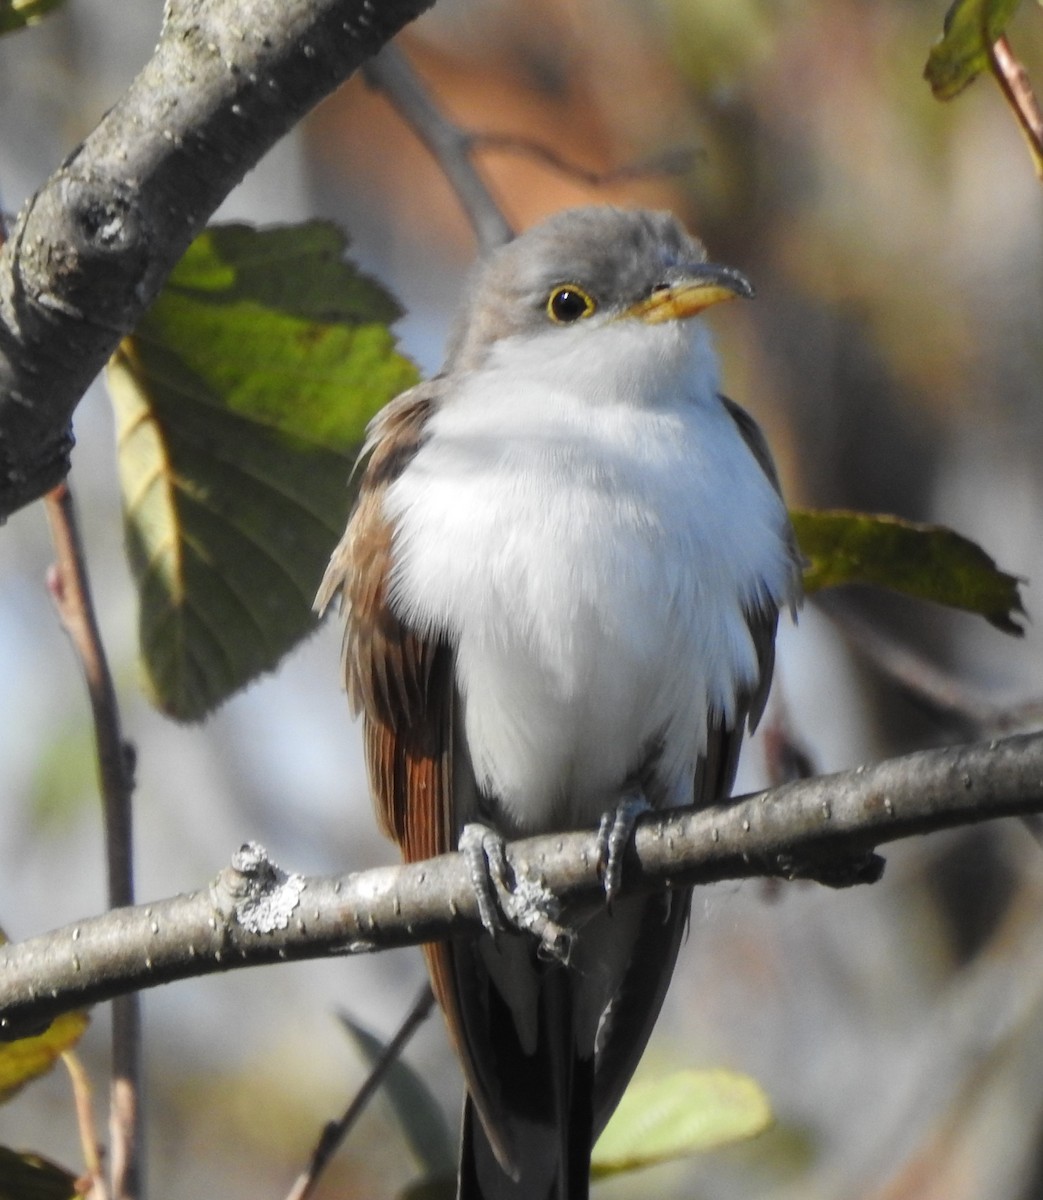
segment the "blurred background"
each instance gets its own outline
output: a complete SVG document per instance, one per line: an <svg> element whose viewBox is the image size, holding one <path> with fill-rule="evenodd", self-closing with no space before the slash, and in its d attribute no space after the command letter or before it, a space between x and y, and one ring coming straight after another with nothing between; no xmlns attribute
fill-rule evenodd
<svg viewBox="0 0 1043 1200"><path fill-rule="evenodd" d="M757 284L758 301L714 314L727 390L766 427L792 504L858 508L947 523L981 543L1005 569L1027 578L1028 631L1015 641L977 619L881 596L837 596L829 614L812 604L783 632L768 735L788 729L822 772L989 731L966 712L1001 711L1043 695L1043 633L1036 582L1043 577L1043 191L999 90L985 78L948 106L937 103L920 76L946 0L443 0L398 41L448 115L469 129L521 137L594 173L688 154L684 170L595 186L525 153L488 149L478 159L511 222L520 229L561 208L590 201L672 208L704 239L713 258L738 266ZM1043 858L1030 829L1012 821L892 847L881 884L838 894L810 885L720 885L697 893L689 941L642 1072L721 1064L751 1073L772 1097L778 1126L754 1143L599 1186L595 1195L846 1200L1043 1198ZM246 838L260 839L286 869L326 873L394 861L372 823L359 747L338 679L338 629L325 629L202 727L177 727L149 709L136 685L134 597L123 556L110 407L100 384L77 412L74 476L105 638L120 688L126 734L138 745L138 893L143 900L201 886ZM425 978L417 950L236 974L146 994L148 1147L154 1195L283 1196L317 1136L360 1084L366 1070L335 1019L338 1009L390 1036ZM99 910L104 902L100 829L86 697L42 582L52 554L39 505L12 518L0 538L0 923L17 939ZM228 200L218 217L268 223L331 216L349 231L357 258L403 301L402 346L427 372L435 369L476 246L442 174L381 95L354 79L284 141ZM111 105L146 59L158 33L162 0L73 0L40 26L0 41L0 205L16 211ZM323 1197L395 1197L418 1170L383 1101L375 1103L325 1179ZM78 1168L81 1161L65 1077L58 1072L0 1110L0 1143L31 1148ZM431 1020L407 1052L456 1122L461 1084L438 1020ZM1025 3L1009 34L1043 90L1043 15ZM945 694L953 715L897 686L876 660L912 648L914 678ZM107 1013L98 1011L83 1050L103 1098ZM754 789L771 777L763 733L746 749L739 787Z"/></svg>

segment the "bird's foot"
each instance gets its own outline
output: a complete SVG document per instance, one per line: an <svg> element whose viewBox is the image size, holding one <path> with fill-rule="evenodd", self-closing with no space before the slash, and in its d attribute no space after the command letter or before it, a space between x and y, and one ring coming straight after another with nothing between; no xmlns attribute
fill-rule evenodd
<svg viewBox="0 0 1043 1200"><path fill-rule="evenodd" d="M505 927L500 915L504 913L503 898L510 896L510 888L507 878L507 864L504 838L489 826L476 822L465 825L460 836L458 848L465 858L482 925L494 939Z"/></svg>
<svg viewBox="0 0 1043 1200"><path fill-rule="evenodd" d="M643 794L635 793L623 798L616 807L603 814L597 836L599 866L602 874L607 907L611 908L621 889L624 853L632 840L638 818L653 808Z"/></svg>
<svg viewBox="0 0 1043 1200"><path fill-rule="evenodd" d="M571 951L572 933L560 923L561 903L541 880L527 876L514 876L507 861L504 838L495 829L474 821L465 826L459 839L459 850L465 855L482 925L495 941L507 929L534 935L539 943L538 953L543 957L567 963Z"/></svg>

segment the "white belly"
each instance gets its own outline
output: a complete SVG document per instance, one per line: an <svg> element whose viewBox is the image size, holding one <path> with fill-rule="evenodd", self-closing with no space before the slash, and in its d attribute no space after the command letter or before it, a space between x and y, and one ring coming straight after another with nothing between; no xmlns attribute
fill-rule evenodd
<svg viewBox="0 0 1043 1200"><path fill-rule="evenodd" d="M543 391L538 404L500 404L484 419L481 407L453 403L432 418L429 439L387 495L387 511L396 529L392 603L399 615L424 633L441 633L454 643L465 735L479 786L505 824L518 833L591 825L618 799L628 778L658 746L657 780L675 803L689 802L695 764L704 747L710 710L732 716L738 693L755 682L758 664L743 612L760 599L785 600L790 574L784 542L785 515L781 503L718 400L641 410L621 404L580 406Z"/></svg>

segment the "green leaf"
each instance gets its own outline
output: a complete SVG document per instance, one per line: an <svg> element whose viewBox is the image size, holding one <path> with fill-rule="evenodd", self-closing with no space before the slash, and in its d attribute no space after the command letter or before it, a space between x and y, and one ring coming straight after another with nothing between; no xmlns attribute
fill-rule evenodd
<svg viewBox="0 0 1043 1200"><path fill-rule="evenodd" d="M18 1152L0 1145L0 1200L71 1200L86 1195L88 1186L79 1187L76 1176L54 1163L38 1155Z"/></svg>
<svg viewBox="0 0 1043 1200"><path fill-rule="evenodd" d="M117 417L119 461L128 549L139 592L139 635L148 691L155 705L181 720L199 719L239 688L277 663L315 624L310 605L330 553L344 526L350 502L348 478L369 418L391 398L416 381L416 368L397 352L387 325L400 314L390 295L343 260L344 236L330 224L260 229L237 225L211 227L193 244L133 336L125 339L109 366L108 381Z"/></svg>
<svg viewBox="0 0 1043 1200"><path fill-rule="evenodd" d="M803 578L806 591L844 584L870 584L981 615L1002 631L1020 636L1024 629L1015 620L1025 612L1019 593L1019 579L998 569L993 559L975 543L946 527L911 522L892 516L833 510L792 510L791 516L801 551L809 561Z"/></svg>
<svg viewBox="0 0 1043 1200"><path fill-rule="evenodd" d="M59 6L65 0L0 0L0 35L13 32L41 21L47 13Z"/></svg>
<svg viewBox="0 0 1043 1200"><path fill-rule="evenodd" d="M0 1044L0 1103L5 1102L28 1083L50 1071L62 1054L76 1044L89 1023L89 1017L85 1012L75 1011L59 1015L42 1034Z"/></svg>
<svg viewBox="0 0 1043 1200"><path fill-rule="evenodd" d="M938 100L951 100L989 66L989 49L1004 32L1021 0L955 0L944 18L943 35L930 51L924 74Z"/></svg>
<svg viewBox="0 0 1043 1200"><path fill-rule="evenodd" d="M630 1086L594 1148L591 1172L595 1178L657 1164L752 1138L772 1126L773 1118L767 1097L753 1078L727 1070L686 1070L658 1080L638 1081Z"/></svg>
<svg viewBox="0 0 1043 1200"><path fill-rule="evenodd" d="M456 1146L447 1126L440 1106L419 1074L414 1071L405 1060L399 1056L384 1077L383 1086L405 1135L426 1176L440 1178L452 1175L455 1167ZM342 1012L339 1017L370 1067L374 1066L386 1050L386 1043Z"/></svg>

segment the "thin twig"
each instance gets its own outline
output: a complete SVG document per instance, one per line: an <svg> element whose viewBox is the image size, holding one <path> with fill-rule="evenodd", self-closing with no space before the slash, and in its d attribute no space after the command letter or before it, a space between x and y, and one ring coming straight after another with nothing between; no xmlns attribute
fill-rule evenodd
<svg viewBox="0 0 1043 1200"><path fill-rule="evenodd" d="M457 196L468 217L482 252L486 253L510 240L514 232L471 159L471 136L447 119L438 109L403 54L393 46L389 45L363 66L363 74L369 84L382 90L400 115L418 136L438 163Z"/></svg>
<svg viewBox="0 0 1043 1200"><path fill-rule="evenodd" d="M354 1098L340 1118L326 1125L306 1168L298 1178L288 1195L287 1200L304 1200L311 1195L323 1171L373 1096L415 1032L428 1016L434 1004L434 997L429 985L425 984L395 1035L387 1045Z"/></svg>
<svg viewBox="0 0 1043 1200"><path fill-rule="evenodd" d="M678 175L691 167L697 152L681 148L647 160L601 171L586 168L561 156L546 145L521 135L463 130L439 111L405 56L391 44L362 68L368 84L381 89L435 158L467 214L483 254L510 240L514 232L473 162L474 151L489 151L518 154L540 161L551 169L595 188L621 181L663 175Z"/></svg>
<svg viewBox="0 0 1043 1200"><path fill-rule="evenodd" d="M101 1152L94 1118L92 1089L89 1077L77 1055L72 1050L62 1053L62 1060L71 1079L77 1122L86 1170L91 1182L90 1200L107 1200L108 1194L102 1166Z"/></svg>
<svg viewBox="0 0 1043 1200"><path fill-rule="evenodd" d="M472 149L518 154L541 162L556 172L592 187L605 187L614 183L660 176L679 176L691 168L698 156L698 151L685 148L674 149L648 159L603 170L592 170L559 155L545 144L523 136L496 132L472 132L464 135Z"/></svg>
<svg viewBox="0 0 1043 1200"><path fill-rule="evenodd" d="M1014 703L998 703L984 696L966 682L932 662L920 651L900 641L837 600L820 594L816 599L817 608L830 617L855 650L913 701L943 726L965 738L1008 733L1043 722L1043 699L1032 698Z"/></svg>
<svg viewBox="0 0 1043 1200"><path fill-rule="evenodd" d="M1029 77L1024 67L1015 55L1005 34L989 47L989 61L991 70L1016 117L1027 141L1037 174L1043 181L1043 114L1034 94Z"/></svg>
<svg viewBox="0 0 1043 1200"><path fill-rule="evenodd" d="M133 750L123 739L116 695L100 635L91 595L85 557L69 486L63 483L46 495L46 507L57 559L47 582L62 623L77 653L86 681L94 725L105 830L109 907L118 908L133 904L132 818ZM112 1189L115 1200L133 1200L141 1194L140 1138L137 1124L141 1073L140 1003L135 993L114 999L112 1012L113 1036L110 1128Z"/></svg>

